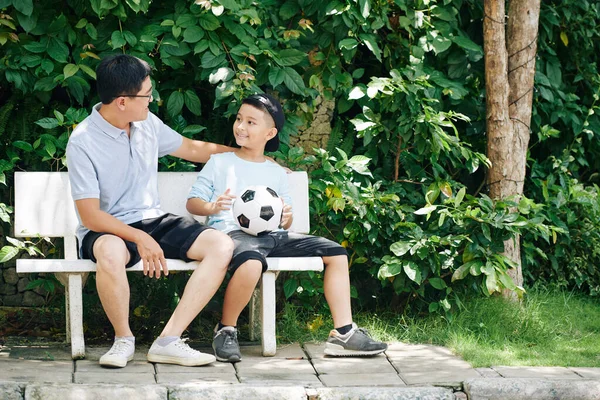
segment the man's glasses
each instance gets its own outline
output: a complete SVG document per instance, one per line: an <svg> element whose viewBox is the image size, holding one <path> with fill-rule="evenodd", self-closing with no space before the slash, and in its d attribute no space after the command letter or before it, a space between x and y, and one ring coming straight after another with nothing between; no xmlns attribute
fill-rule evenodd
<svg viewBox="0 0 600 400"><path fill-rule="evenodd" d="M152 94L148 95L123 95L118 97L135 97L146 98L151 102L153 99L153 95Z"/></svg>

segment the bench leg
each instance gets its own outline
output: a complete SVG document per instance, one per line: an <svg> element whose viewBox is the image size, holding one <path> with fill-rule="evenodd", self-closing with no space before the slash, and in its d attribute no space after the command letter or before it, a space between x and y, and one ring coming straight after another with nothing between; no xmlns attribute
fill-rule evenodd
<svg viewBox="0 0 600 400"><path fill-rule="evenodd" d="M261 292L258 286L253 292L250 302L249 307L249 326L250 340L255 341L259 339L259 332L261 332L261 323L260 319L261 311Z"/></svg>
<svg viewBox="0 0 600 400"><path fill-rule="evenodd" d="M275 296L275 281L277 276L275 272L266 271L262 276L261 285L261 306L262 338L262 352L263 356L274 356L276 353L276 336L275 315L276 311Z"/></svg>
<svg viewBox="0 0 600 400"><path fill-rule="evenodd" d="M82 294L83 279L81 274L69 274L68 289L66 294L67 298L67 307L68 324L70 328L70 334L73 359L81 359L85 357L85 345L83 331L83 325L82 321L83 317Z"/></svg>

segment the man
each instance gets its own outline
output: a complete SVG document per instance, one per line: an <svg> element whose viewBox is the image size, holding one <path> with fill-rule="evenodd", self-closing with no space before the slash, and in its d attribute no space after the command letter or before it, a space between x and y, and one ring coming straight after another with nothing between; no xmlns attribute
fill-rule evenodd
<svg viewBox="0 0 600 400"><path fill-rule="evenodd" d="M94 106L91 115L79 124L70 137L67 148L67 160L72 193L80 223L77 232L81 258L94 260L97 265L96 281L99 298L115 332L115 340L112 348L99 360L102 366L123 367L134 357L135 339L129 325L129 307L130 291L125 269L142 260L144 274L156 278L169 273L165 258L178 258L185 261L198 260L200 264L190 277L180 302L158 338L153 343L147 355L149 362L173 363L190 366L206 364L215 361L215 356L191 349L180 337L183 332L216 292L224 277L232 254L233 244L226 234L202 225L191 218L167 214L160 210L157 185L158 158L168 154L194 162L206 163L211 154L230 151L229 147L187 139L168 127L147 108L153 99L149 64L131 55L116 55L103 59L97 69L97 88L101 103Z"/></svg>

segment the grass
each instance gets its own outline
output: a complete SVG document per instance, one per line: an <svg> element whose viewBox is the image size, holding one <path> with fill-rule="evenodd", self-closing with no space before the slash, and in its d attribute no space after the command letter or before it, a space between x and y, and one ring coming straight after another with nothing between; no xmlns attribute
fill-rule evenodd
<svg viewBox="0 0 600 400"><path fill-rule="evenodd" d="M569 292L550 290L530 290L522 304L508 302L498 297L469 299L465 303L462 311L450 317L435 315L420 317L401 316L387 312L382 314L361 313L355 314L355 320L370 331L376 338L389 342L426 343L446 346L476 367L502 366L559 366L600 367L600 299ZM303 315L301 310L288 306L278 322L279 341L324 341L332 324L329 317L318 315Z"/></svg>

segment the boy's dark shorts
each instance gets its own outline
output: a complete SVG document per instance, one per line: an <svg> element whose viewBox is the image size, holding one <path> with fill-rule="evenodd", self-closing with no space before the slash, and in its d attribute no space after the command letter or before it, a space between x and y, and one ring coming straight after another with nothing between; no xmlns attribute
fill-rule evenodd
<svg viewBox="0 0 600 400"><path fill-rule="evenodd" d="M277 231L257 236L250 235L240 230L236 230L228 233L234 243L234 247L233 256L229 268L232 273L241 265L248 260L259 260L262 264L263 272L267 270L267 264L266 257L304 257L319 256L323 257L343 255L347 256L347 250L337 243L326 238L283 231Z"/></svg>
<svg viewBox="0 0 600 400"><path fill-rule="evenodd" d="M208 229L213 229L198 222L191 217L178 216L168 213L157 218L147 219L128 225L134 228L139 229L149 234L159 244L163 251L165 258L178 259L188 262L193 261L186 256L188 251L198 236L204 231ZM93 247L96 240L107 233L102 233L90 231L84 237L81 245L82 255L84 259L90 259L95 262L97 261L93 253ZM130 254L130 260L125 267L128 268L138 263L141 259L135 243L125 240L126 246Z"/></svg>

